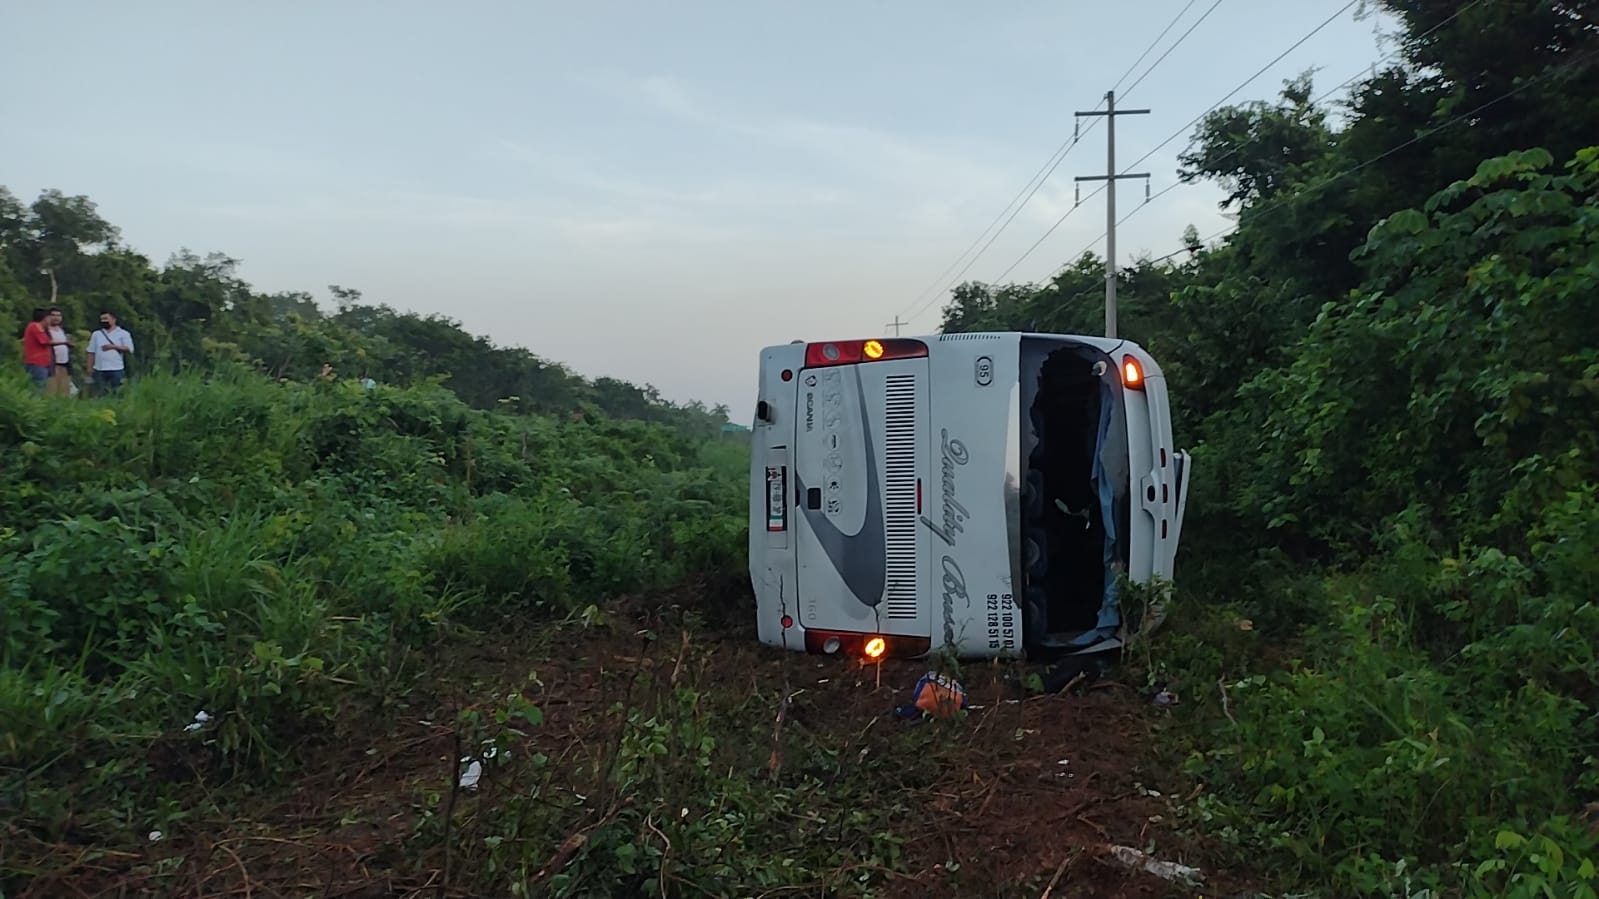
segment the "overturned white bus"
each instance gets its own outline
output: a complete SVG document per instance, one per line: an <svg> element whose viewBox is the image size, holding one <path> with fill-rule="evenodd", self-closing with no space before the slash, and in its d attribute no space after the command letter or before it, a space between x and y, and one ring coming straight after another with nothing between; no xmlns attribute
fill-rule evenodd
<svg viewBox="0 0 1599 899"><path fill-rule="evenodd" d="M1101 337L1007 332L788 344L761 350L758 398L752 434L749 560L761 643L797 651L879 657L950 651L962 658L1017 657L1043 660L1116 649L1125 639L1117 573L1136 583L1171 575L1185 507L1190 459L1173 447L1165 378L1153 357L1128 340Z"/></svg>

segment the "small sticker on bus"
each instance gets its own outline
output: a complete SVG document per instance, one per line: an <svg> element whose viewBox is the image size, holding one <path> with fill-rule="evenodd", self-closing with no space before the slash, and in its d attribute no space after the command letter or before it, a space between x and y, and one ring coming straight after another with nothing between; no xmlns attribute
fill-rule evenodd
<svg viewBox="0 0 1599 899"><path fill-rule="evenodd" d="M767 492L767 532L781 532L786 530L787 507L786 502L786 466L768 466L766 470Z"/></svg>

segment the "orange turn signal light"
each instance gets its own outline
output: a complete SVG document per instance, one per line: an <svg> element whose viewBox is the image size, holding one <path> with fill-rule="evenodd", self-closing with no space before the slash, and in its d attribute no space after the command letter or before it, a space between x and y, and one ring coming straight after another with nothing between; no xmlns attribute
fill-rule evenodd
<svg viewBox="0 0 1599 899"><path fill-rule="evenodd" d="M886 641L880 636L870 638L865 644L863 651L868 658L873 659L877 659L883 656L886 650Z"/></svg>
<svg viewBox="0 0 1599 899"><path fill-rule="evenodd" d="M1122 375L1125 386L1131 389L1142 389L1144 377L1141 367L1136 359L1132 355L1124 356L1122 367Z"/></svg>

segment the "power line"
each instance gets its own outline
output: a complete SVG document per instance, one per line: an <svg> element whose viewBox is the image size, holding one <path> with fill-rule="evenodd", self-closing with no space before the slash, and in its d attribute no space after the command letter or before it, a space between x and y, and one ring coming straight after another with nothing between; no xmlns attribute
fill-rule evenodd
<svg viewBox="0 0 1599 899"><path fill-rule="evenodd" d="M1081 135L1075 135L1062 143L1040 169L1029 180L963 252L925 289L918 296L918 301L931 294L935 298L963 275L983 252L981 251L968 262L965 268L940 289L939 285L960 262L968 255L1014 206L1018 212L1021 206L1015 206L1020 201L1022 207L1048 176L1056 168ZM909 317L914 319L925 306L925 304ZM995 237L1000 233L996 230Z"/></svg>
<svg viewBox="0 0 1599 899"><path fill-rule="evenodd" d="M1409 46L1428 37L1464 13L1481 4L1485 0L1472 0L1452 14L1424 32L1408 40L1405 45L1389 52L1371 63L1363 70L1311 100L1311 106L1319 105L1329 97L1361 79L1368 69L1384 62L1403 52ZM1152 203L1183 184L1175 182L1146 199L1145 203L1135 207L1116 223L1118 227ZM1241 143L1237 144L1212 164L1219 165L1258 141L1261 136L1257 133ZM1101 234L1086 245L1052 273L1051 278L1087 252L1107 235Z"/></svg>
<svg viewBox="0 0 1599 899"><path fill-rule="evenodd" d="M1221 4L1222 0L1217 1L1199 17L1177 41L1172 44L1123 94L1129 94L1178 46Z"/></svg>
<svg viewBox="0 0 1599 899"><path fill-rule="evenodd" d="M1269 211L1282 207L1325 189L1333 184L1479 113L1486 109L1511 97L1564 71L1599 56L1599 48L1575 57L1524 82L1512 89L1465 112L1459 114L1369 159L1313 185L1293 191L1277 199L1249 209L1250 221L1257 221ZM1202 243L1207 243L1235 230L1242 225L1242 212L1240 220L1204 238ZM1189 246L1148 261L1159 262L1191 250Z"/></svg>
<svg viewBox="0 0 1599 899"><path fill-rule="evenodd" d="M1000 281L1036 250L1066 219L1080 207L1083 200L1079 198L1072 208L1068 210L1015 261L1002 272L994 281ZM1219 6L1222 0L1216 0L1209 9L1184 32L1140 77L1134 83L1133 88L1143 81L1166 57L1173 50L1185 40L1205 18ZM1193 0L1190 2L1167 27L1162 33L1162 37L1193 4ZM1092 191L1086 199L1091 200L1108 187L1110 182L1106 183ZM1136 66L1136 61L1117 83L1125 79ZM1089 131L1098 124L1097 120L1089 125ZM1160 41L1160 36L1152 43L1151 48ZM1096 104L1095 113L1099 108ZM1107 236L1102 233L1101 238ZM1144 55L1149 54L1147 49Z"/></svg>
<svg viewBox="0 0 1599 899"><path fill-rule="evenodd" d="M1167 25L1162 31L1149 45L1141 55L1133 62L1112 87L1110 91L1114 92L1120 89L1121 84L1165 36L1187 12L1194 4L1198 0L1190 0ZM1182 39L1181 37L1177 43L1167 50L1165 54L1152 65L1139 79L1140 83L1171 51L1176 45L1181 43ZM1205 16L1209 16L1209 11L1206 11ZM1189 33L1194 29L1190 26ZM1217 0L1217 6L1222 0ZM1132 88L1129 88L1127 92L1131 92ZM1187 32L1182 37L1186 38ZM1203 21L1203 15L1199 21ZM1212 6L1212 11L1216 6ZM1198 22L1194 23L1197 27ZM1136 88L1137 81L1134 85Z"/></svg>
<svg viewBox="0 0 1599 899"><path fill-rule="evenodd" d="M1130 165L1129 168L1139 165L1204 118L1233 96L1253 82L1295 50L1328 26L1362 0L1348 0L1345 5L1244 81L1226 95L1168 137Z"/></svg>
<svg viewBox="0 0 1599 899"><path fill-rule="evenodd" d="M1348 0L1345 5L1255 73L1237 86L1206 110L1128 167L1128 171L1147 159L1162 147L1169 143L1241 90L1247 86L1296 49L1322 30L1361 0ZM1074 206L1072 210L1068 210L1048 231L1003 272L995 281L1000 281L1026 259L1078 207ZM1106 187L1102 186L1089 195L1090 200Z"/></svg>
<svg viewBox="0 0 1599 899"><path fill-rule="evenodd" d="M944 292L957 281L962 278L1010 224L1079 141L1098 124L1097 120L1091 123L1085 131L1078 131L1075 127L1071 138L1063 142L1041 168L983 231L917 298L926 300L908 317L913 319L919 315ZM1182 18L1197 0L1189 0L1115 83L1117 87L1127 78ZM1005 220L977 253L966 264L958 273L941 287L937 287L961 261L976 247L1001 219ZM1179 44L1220 4L1221 0L1216 0L1215 4L1168 49L1138 80L1140 82Z"/></svg>
<svg viewBox="0 0 1599 899"><path fill-rule="evenodd" d="M1514 88L1465 112L1459 114L1375 156L1308 187L1303 188L1249 210L1252 222L1257 221L1269 211L1282 207L1325 189L1335 183L1481 112L1486 109L1515 95L1568 69L1574 68L1592 58L1599 58L1599 48L1589 51L1526 81ZM1147 261L1152 264L1164 261L1188 252L1198 251L1204 245L1237 229L1243 223L1241 219L1202 239L1199 247L1187 246ZM1036 296L1047 290L1047 286L1034 291Z"/></svg>
<svg viewBox="0 0 1599 899"><path fill-rule="evenodd" d="M1273 67L1290 53L1326 27L1360 0L1351 0L1347 4L1258 71L1215 104L1168 137L1138 160L1130 165L1135 166L1143 162L1219 107L1225 101ZM1473 0L1437 25L1412 39L1411 42L1424 39L1468 10L1480 4L1484 0ZM1333 93L1359 80L1361 72L1311 101L1312 105L1320 103ZM1401 52L1403 47L1381 57L1371 65L1382 62ZM1256 139L1252 138L1230 152L1235 153Z"/></svg>

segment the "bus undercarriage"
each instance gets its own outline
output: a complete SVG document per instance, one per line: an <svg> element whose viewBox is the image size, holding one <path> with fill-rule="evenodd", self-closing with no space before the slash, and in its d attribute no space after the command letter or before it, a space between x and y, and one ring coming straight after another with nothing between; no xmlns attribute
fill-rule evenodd
<svg viewBox="0 0 1599 899"><path fill-rule="evenodd" d="M1056 338L1022 337L1021 346L1023 486L1021 512L1025 613L1030 654L1045 657L1084 650L1115 636L1119 619L1117 574L1127 569L1128 480L1126 422L1116 365L1107 354L1090 346Z"/></svg>

